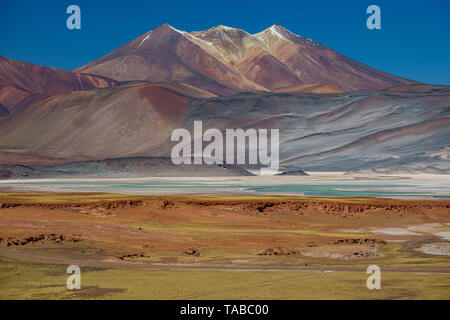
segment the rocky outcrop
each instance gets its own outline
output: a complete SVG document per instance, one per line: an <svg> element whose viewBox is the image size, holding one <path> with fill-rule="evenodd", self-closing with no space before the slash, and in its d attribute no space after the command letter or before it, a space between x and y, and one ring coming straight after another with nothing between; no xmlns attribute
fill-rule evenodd
<svg viewBox="0 0 450 320"><path fill-rule="evenodd" d="M258 255L263 256L273 256L271 255L278 256L283 256L300 255L300 253L298 249L294 249L278 247L276 248L269 248L258 254Z"/></svg>
<svg viewBox="0 0 450 320"><path fill-rule="evenodd" d="M49 243L60 244L63 242L69 242L76 243L82 240L81 239L63 235L61 234L41 234L37 236L30 236L23 238L10 237L6 238L0 238L0 245L8 247L20 246L24 246L32 244L41 243Z"/></svg>

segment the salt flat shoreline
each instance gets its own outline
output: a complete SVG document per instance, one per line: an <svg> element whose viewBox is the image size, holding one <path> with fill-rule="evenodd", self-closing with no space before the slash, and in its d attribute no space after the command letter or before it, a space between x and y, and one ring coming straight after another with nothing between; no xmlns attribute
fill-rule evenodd
<svg viewBox="0 0 450 320"><path fill-rule="evenodd" d="M395 175L357 174L349 175L342 172L312 172L307 176L270 176L196 177L143 177L91 178L28 179L0 180L0 191L7 192L31 192L69 193L80 192L85 193L94 192L136 195L205 195L246 196L292 196L363 197L409 199L438 200L445 198L450 198L450 175L428 174L409 174Z"/></svg>
<svg viewBox="0 0 450 320"><path fill-rule="evenodd" d="M142 181L206 181L222 182L239 181L269 181L273 182L318 181L358 181L362 180L375 181L391 181L400 180L431 181L444 181L448 182L450 188L450 175L442 174L398 174L394 175L378 174L354 174L348 175L343 172L306 172L310 175L304 176L271 176L267 175L257 176L232 176L226 177L222 176L214 177L103 177L52 178L36 179L10 179L0 180L0 184L19 183L52 182L96 182L123 181L127 182Z"/></svg>

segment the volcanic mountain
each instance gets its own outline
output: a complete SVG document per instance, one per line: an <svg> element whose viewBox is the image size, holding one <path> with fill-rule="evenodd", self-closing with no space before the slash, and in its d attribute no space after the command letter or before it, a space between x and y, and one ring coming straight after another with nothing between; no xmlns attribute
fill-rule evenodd
<svg viewBox="0 0 450 320"><path fill-rule="evenodd" d="M389 168L399 166L436 166L442 169L450 169L448 159L450 135L450 87L419 84L381 72L350 59L312 40L298 36L277 25L253 35L240 29L218 26L205 31L186 33L164 24L105 56L71 72L0 58L0 164L8 166L3 168L5 176L38 175L64 171L69 162L70 174L82 175L82 171L90 172L104 159L114 159L114 167L124 165L123 170L135 170L141 166L151 166L152 170L138 173L158 174L158 165L172 171L166 163L176 142L171 141L172 131L177 128L192 130L194 121L203 121L204 130L211 128L222 130L230 128L280 129L280 162L289 174L299 174L302 169L314 171L335 171ZM212 174L235 174L218 166ZM182 174L199 174L185 168ZM51 167L34 167L43 164Z"/></svg>
<svg viewBox="0 0 450 320"><path fill-rule="evenodd" d="M242 91L270 91L285 87L313 84L327 84L344 91L383 89L389 87L407 85L415 82L388 74L355 61L313 40L296 35L280 25L275 25L257 34L250 34L243 30L224 26L218 26L205 31L191 32L180 31L166 24L146 33L105 56L75 70L79 72L102 76L121 81L143 80L154 81L166 80L183 82L202 88L220 95L226 95Z"/></svg>
<svg viewBox="0 0 450 320"><path fill-rule="evenodd" d="M58 94L84 90L95 88L103 88L115 86L117 82L113 80L98 76L82 74L53 68L40 66L10 59L0 56L0 117L3 115L2 106L12 113L36 101Z"/></svg>

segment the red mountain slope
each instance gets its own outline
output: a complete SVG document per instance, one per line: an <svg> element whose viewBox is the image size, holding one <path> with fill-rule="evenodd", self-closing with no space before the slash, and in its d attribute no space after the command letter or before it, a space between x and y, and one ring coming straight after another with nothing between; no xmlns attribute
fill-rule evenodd
<svg viewBox="0 0 450 320"><path fill-rule="evenodd" d="M14 112L34 102L49 96L94 88L103 88L116 86L117 82L113 80L98 76L83 74L73 72L35 65L10 59L0 56L0 104L7 108L10 112Z"/></svg>
<svg viewBox="0 0 450 320"><path fill-rule="evenodd" d="M221 95L225 95L243 90L258 91L270 91L280 88L308 84L327 83L345 91L373 89L383 89L389 87L411 84L415 82L388 74L357 62L312 40L296 35L279 25L275 25L259 33L252 35L240 29L218 26L205 31L187 33L165 24L152 30L105 56L75 70L123 81L139 80L162 81L160 80L181 81Z"/></svg>

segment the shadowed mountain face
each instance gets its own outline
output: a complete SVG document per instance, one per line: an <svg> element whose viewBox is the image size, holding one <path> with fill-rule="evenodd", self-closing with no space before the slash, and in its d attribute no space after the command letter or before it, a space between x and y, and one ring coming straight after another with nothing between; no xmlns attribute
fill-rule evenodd
<svg viewBox="0 0 450 320"><path fill-rule="evenodd" d="M221 95L227 95L241 91L269 91L284 87L290 87L307 84L328 84L339 90L348 91L385 88L410 84L415 82L379 71L344 56L314 41L294 34L279 25L275 25L259 33L252 35L240 29L218 26L205 31L187 33L165 24L147 33L105 56L77 69L75 71L103 76L121 81L140 80L159 81L164 80L179 81L193 85Z"/></svg>
<svg viewBox="0 0 450 320"><path fill-rule="evenodd" d="M132 158L120 158L81 162L58 165L0 165L0 179L66 178L79 178L83 177L98 178L131 178L155 176L158 177L184 177L193 176L197 177L206 176L252 176L250 172L236 166L230 165L174 165L170 158L158 157L136 157Z"/></svg>
<svg viewBox="0 0 450 320"><path fill-rule="evenodd" d="M10 113L8 109L2 105L0 103L0 118L3 117L8 116Z"/></svg>
<svg viewBox="0 0 450 320"><path fill-rule="evenodd" d="M12 113L36 101L58 94L84 90L95 88L103 88L116 86L117 82L103 77L76 73L52 68L39 66L6 58L0 56L0 103Z"/></svg>

